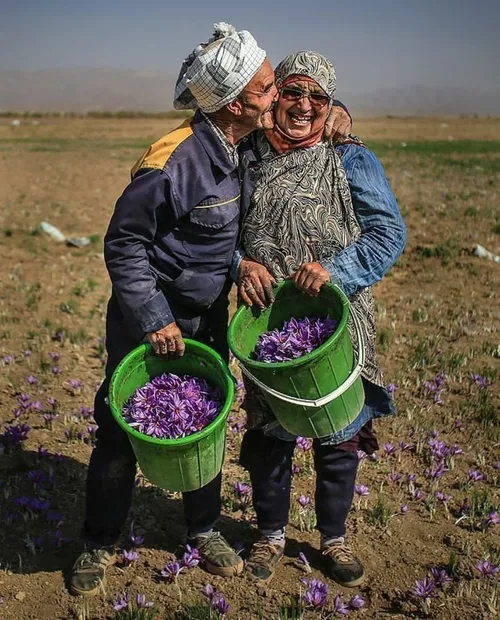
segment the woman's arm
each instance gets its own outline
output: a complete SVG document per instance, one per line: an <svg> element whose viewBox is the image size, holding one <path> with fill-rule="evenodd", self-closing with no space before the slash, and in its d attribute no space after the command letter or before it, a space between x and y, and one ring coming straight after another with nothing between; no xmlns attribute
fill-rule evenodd
<svg viewBox="0 0 500 620"><path fill-rule="evenodd" d="M346 294L351 295L363 288L373 285L385 275L403 252L407 238L407 231L396 200L386 177L382 164L370 150L355 144L347 144L338 147L351 191L353 205L356 217L361 228L361 237L354 243L335 255L322 260L321 265L329 272L332 282L339 284Z"/></svg>

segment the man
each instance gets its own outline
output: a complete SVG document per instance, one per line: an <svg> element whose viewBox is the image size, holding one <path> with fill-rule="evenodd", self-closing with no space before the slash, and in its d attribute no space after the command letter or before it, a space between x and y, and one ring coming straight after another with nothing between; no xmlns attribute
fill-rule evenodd
<svg viewBox="0 0 500 620"><path fill-rule="evenodd" d="M237 143L255 129L273 127L271 110L276 91L272 66L251 34L222 23L215 25L215 33L208 43L198 46L183 64L176 91L176 108L199 107L194 117L153 144L133 168L131 181L118 201L105 238L105 260L113 285L106 318L106 344L108 356L105 379L96 396L94 414L99 427L88 470L86 512L83 533L86 548L73 565L70 590L77 595L91 595L101 592L107 566L114 561L114 547L129 513L136 470L136 459L126 435L113 420L106 398L112 373L123 357L147 337L156 354L170 356L182 355L184 351L183 337L191 337L210 345L227 360L226 332L228 316L229 269L247 202L245 175L236 150ZM204 566L211 573L227 577L242 572L243 561L214 527L220 513L221 474L202 489L183 494L184 510L188 531L188 542L199 549Z"/></svg>

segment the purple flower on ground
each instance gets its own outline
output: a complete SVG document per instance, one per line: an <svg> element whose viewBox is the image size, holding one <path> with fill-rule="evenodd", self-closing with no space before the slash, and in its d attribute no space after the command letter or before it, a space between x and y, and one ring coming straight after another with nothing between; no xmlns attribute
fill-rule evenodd
<svg viewBox="0 0 500 620"><path fill-rule="evenodd" d="M128 593L124 593L118 595L114 605L113 608L117 612L127 608L129 603L129 597Z"/></svg>
<svg viewBox="0 0 500 620"><path fill-rule="evenodd" d="M202 594L208 598L211 601L214 595L215 591L213 587L209 584L207 584L202 590Z"/></svg>
<svg viewBox="0 0 500 620"><path fill-rule="evenodd" d="M358 610L362 608L365 604L365 600L361 595L357 594L350 599L348 605L351 610Z"/></svg>
<svg viewBox="0 0 500 620"><path fill-rule="evenodd" d="M124 549L123 553L123 557L126 563L130 564L138 560L139 556L138 552L133 550L128 551Z"/></svg>
<svg viewBox="0 0 500 620"><path fill-rule="evenodd" d="M388 391L390 395L393 396L394 394L399 388L398 386L392 383L389 383L386 387L387 393Z"/></svg>
<svg viewBox="0 0 500 620"><path fill-rule="evenodd" d="M130 529L130 533L129 538L133 545L138 546L143 544L144 542L144 536L134 534L133 525L132 525Z"/></svg>
<svg viewBox="0 0 500 620"><path fill-rule="evenodd" d="M187 568L194 568L200 564L201 558L198 548L193 548L189 545L186 545L186 552L184 553L181 561L183 566Z"/></svg>
<svg viewBox="0 0 500 620"><path fill-rule="evenodd" d="M464 430L465 426L464 423L460 420L459 419L455 419L454 422L454 429L460 431Z"/></svg>
<svg viewBox="0 0 500 620"><path fill-rule="evenodd" d="M51 372L54 374L60 374L62 372L60 368L56 366L54 366L51 368Z"/></svg>
<svg viewBox="0 0 500 620"><path fill-rule="evenodd" d="M144 594L136 594L136 599L135 597L136 604L139 609L144 608L149 608L153 607L154 603L151 601L147 601L146 599L146 595Z"/></svg>
<svg viewBox="0 0 500 620"><path fill-rule="evenodd" d="M183 567L180 562L176 561L172 562L167 562L161 572L161 576L170 581L174 581L180 573L182 571Z"/></svg>
<svg viewBox="0 0 500 620"><path fill-rule="evenodd" d="M469 469L468 472L468 481L471 482L476 482L481 481L486 479L486 476L477 470Z"/></svg>
<svg viewBox="0 0 500 620"><path fill-rule="evenodd" d="M235 482L237 483L233 483L233 488L235 493L238 498L249 495L251 493L251 489L250 485L247 484L242 482Z"/></svg>
<svg viewBox="0 0 500 620"><path fill-rule="evenodd" d="M477 374L471 374L471 377L474 382L478 384L479 388L484 389L485 389L493 385L493 381L487 377Z"/></svg>
<svg viewBox="0 0 500 620"><path fill-rule="evenodd" d="M4 444L7 447L17 447L21 445L26 440L31 427L27 425L23 424L17 424L19 425L7 426L5 429L4 433L0 435L0 443Z"/></svg>
<svg viewBox="0 0 500 620"><path fill-rule="evenodd" d="M29 375L26 379L29 384L31 385L35 385L39 383L39 379L35 376L33 375Z"/></svg>
<svg viewBox="0 0 500 620"><path fill-rule="evenodd" d="M370 493L369 489L367 486L363 485L356 485L354 490L357 495L364 496L368 496Z"/></svg>
<svg viewBox="0 0 500 620"><path fill-rule="evenodd" d="M53 409L55 409L57 407L58 403L57 399L53 397L48 397L47 400L47 404Z"/></svg>
<svg viewBox="0 0 500 620"><path fill-rule="evenodd" d="M406 514L408 511L408 504L407 506L406 504L401 506L400 511L401 514Z"/></svg>
<svg viewBox="0 0 500 620"><path fill-rule="evenodd" d="M223 618L228 612L230 607L221 592L215 592L211 600L211 605L213 610Z"/></svg>
<svg viewBox="0 0 500 620"><path fill-rule="evenodd" d="M431 577L427 576L422 580L417 580L412 588L412 592L415 597L420 598L431 598L436 596L435 589L435 583Z"/></svg>
<svg viewBox="0 0 500 620"><path fill-rule="evenodd" d="M301 495L297 498L297 501L300 505L303 509L311 504L311 498L307 496Z"/></svg>
<svg viewBox="0 0 500 620"><path fill-rule="evenodd" d="M401 452L414 450L415 446L412 444L407 443L403 441L400 441L399 444L400 450L403 451Z"/></svg>
<svg viewBox="0 0 500 620"><path fill-rule="evenodd" d="M2 360L4 365L8 365L14 361L15 360L14 356L10 355L7 355L2 358Z"/></svg>
<svg viewBox="0 0 500 620"><path fill-rule="evenodd" d="M291 469L292 476L298 475L300 472L300 468L298 464L294 463L292 466L292 471Z"/></svg>
<svg viewBox="0 0 500 620"><path fill-rule="evenodd" d="M486 560L476 562L475 567L479 572L482 577L491 577L500 572L500 567L492 564L489 560Z"/></svg>
<svg viewBox="0 0 500 620"><path fill-rule="evenodd" d="M339 594L338 594L334 597L333 606L333 613L337 613L343 615L348 615L350 611L348 605L343 600L343 595Z"/></svg>
<svg viewBox="0 0 500 620"><path fill-rule="evenodd" d="M53 362L57 362L59 360L60 356L61 355L57 352L49 352L49 354L48 354L50 358Z"/></svg>
<svg viewBox="0 0 500 620"><path fill-rule="evenodd" d="M304 451L308 451L311 450L312 446L312 440L309 438L307 438L299 436L296 441L298 448Z"/></svg>
<svg viewBox="0 0 500 620"><path fill-rule="evenodd" d="M394 445L391 443L388 442L384 444L383 448L384 452L387 456L391 456L395 454L396 453L396 449Z"/></svg>
<svg viewBox="0 0 500 620"><path fill-rule="evenodd" d="M392 471L391 472L389 476L391 483L396 484L401 480L402 476L402 474L398 472Z"/></svg>
<svg viewBox="0 0 500 620"><path fill-rule="evenodd" d="M311 569L310 564L307 558L303 552L299 552L298 557L299 562L302 564L307 573L311 573Z"/></svg>
<svg viewBox="0 0 500 620"><path fill-rule="evenodd" d="M437 586L442 586L453 581L453 580L448 574L446 570L435 567L431 567L431 574L434 581Z"/></svg>
<svg viewBox="0 0 500 620"><path fill-rule="evenodd" d="M306 590L302 596L303 600L307 605L316 609L321 609L327 604L329 593L329 589L327 585L320 580L315 578L309 579L302 578L301 582L306 586Z"/></svg>
<svg viewBox="0 0 500 620"><path fill-rule="evenodd" d="M494 512L490 512L487 516L485 520L485 524L487 527L491 525L496 525L500 524L500 515L495 510Z"/></svg>
<svg viewBox="0 0 500 620"><path fill-rule="evenodd" d="M447 495L440 491L436 491L435 496L438 501L446 504L452 497L451 495Z"/></svg>
<svg viewBox="0 0 500 620"><path fill-rule="evenodd" d="M417 501L421 500L422 499L424 495L422 491L418 488L414 490L413 495L413 499Z"/></svg>

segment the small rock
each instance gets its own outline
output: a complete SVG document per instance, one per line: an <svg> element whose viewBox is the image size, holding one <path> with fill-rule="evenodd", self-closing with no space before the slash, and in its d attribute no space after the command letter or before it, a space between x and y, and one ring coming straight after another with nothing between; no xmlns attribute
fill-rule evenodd
<svg viewBox="0 0 500 620"><path fill-rule="evenodd" d="M26 597L26 593L24 591L20 591L15 595L15 599L19 601L19 602L23 602L24 601Z"/></svg>

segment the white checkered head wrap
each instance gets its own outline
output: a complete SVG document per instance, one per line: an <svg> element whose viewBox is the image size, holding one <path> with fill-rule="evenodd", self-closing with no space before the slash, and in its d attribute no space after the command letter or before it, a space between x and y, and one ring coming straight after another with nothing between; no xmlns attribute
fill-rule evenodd
<svg viewBox="0 0 500 620"><path fill-rule="evenodd" d="M175 109L192 109L201 108L204 112L213 113L232 101L237 97L258 71L266 57L266 52L258 47L256 40L248 31L237 32L233 26L224 22L214 24L214 34L208 43L198 45L184 61L176 85L174 103Z"/></svg>

